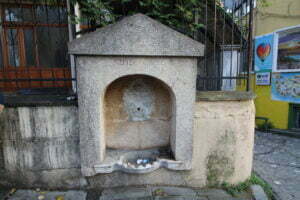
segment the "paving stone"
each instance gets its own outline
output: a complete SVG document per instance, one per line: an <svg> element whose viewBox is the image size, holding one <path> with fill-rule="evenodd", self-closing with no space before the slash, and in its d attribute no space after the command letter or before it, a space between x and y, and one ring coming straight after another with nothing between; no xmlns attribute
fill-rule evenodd
<svg viewBox="0 0 300 200"><path fill-rule="evenodd" d="M293 138L280 135L276 135L269 133L263 133L256 130L255 139L255 150L253 167L255 172L263 179L268 182L271 186L276 198L284 200L300 200L300 191L299 187L300 179L300 147L298 138Z"/></svg>
<svg viewBox="0 0 300 200"><path fill-rule="evenodd" d="M153 200L209 200L205 197L200 197L184 196L168 196L166 197L154 197Z"/></svg>
<svg viewBox="0 0 300 200"><path fill-rule="evenodd" d="M148 188L114 188L112 189L106 189L103 191L101 196L99 200L118 200L140 198L144 198L151 197L151 190Z"/></svg>
<svg viewBox="0 0 300 200"><path fill-rule="evenodd" d="M208 200L247 200L249 199L241 198L227 197L216 197L218 198L214 197L209 197Z"/></svg>
<svg viewBox="0 0 300 200"><path fill-rule="evenodd" d="M150 189L152 189L152 192L153 196L186 196L194 196L194 198L197 194L194 190L190 188L176 187L154 187ZM160 193L164 194L162 195L158 194Z"/></svg>
<svg viewBox="0 0 300 200"><path fill-rule="evenodd" d="M42 191L38 192L33 190L17 190L10 198L9 196L9 200L36 200L34 199L46 200L86 200L86 192L82 191L76 191L56 192Z"/></svg>
<svg viewBox="0 0 300 200"><path fill-rule="evenodd" d="M110 200L153 200L153 197L149 196L148 197L144 197L132 198L122 197L115 199L114 197ZM111 198L106 198L109 199Z"/></svg>
<svg viewBox="0 0 300 200"><path fill-rule="evenodd" d="M209 197L209 199L215 199L220 198L218 199L227 198L231 198L233 197L226 192L226 191L219 189L200 189L202 190L197 190L197 195L201 197Z"/></svg>
<svg viewBox="0 0 300 200"><path fill-rule="evenodd" d="M9 191L7 190L0 189L0 200L4 199L9 193Z"/></svg>
<svg viewBox="0 0 300 200"><path fill-rule="evenodd" d="M255 200L268 200L268 198L263 189L260 185L252 185L251 187L252 193L254 197Z"/></svg>
<svg viewBox="0 0 300 200"><path fill-rule="evenodd" d="M125 198L127 199L121 198L123 199L117 199L120 200L153 200L153 197L142 197L140 198Z"/></svg>

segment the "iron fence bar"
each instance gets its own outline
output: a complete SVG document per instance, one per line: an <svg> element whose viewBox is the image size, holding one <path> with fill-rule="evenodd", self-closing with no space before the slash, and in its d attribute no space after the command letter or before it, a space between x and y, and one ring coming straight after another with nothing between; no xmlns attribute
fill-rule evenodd
<svg viewBox="0 0 300 200"><path fill-rule="evenodd" d="M205 39L204 37L205 42L204 59L204 68L203 73L207 75L207 48L208 50L207 46L207 42L208 28L208 0L205 0L205 5L206 3L205 8ZM205 89L206 88L208 87L208 83L203 83Z"/></svg>
<svg viewBox="0 0 300 200"><path fill-rule="evenodd" d="M247 91L250 91L250 72L252 67L253 51L253 19L254 15L253 10L253 0L250 0L250 5L249 22L249 27L248 48L248 60L247 79Z"/></svg>

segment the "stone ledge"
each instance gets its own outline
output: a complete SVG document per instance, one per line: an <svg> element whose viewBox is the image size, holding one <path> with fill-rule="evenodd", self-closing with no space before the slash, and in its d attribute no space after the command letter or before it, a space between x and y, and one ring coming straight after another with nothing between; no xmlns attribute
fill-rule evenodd
<svg viewBox="0 0 300 200"><path fill-rule="evenodd" d="M234 91L204 91L202 92L197 92L196 98L196 102L201 101L242 101L251 100L255 98L257 96L252 92Z"/></svg>
<svg viewBox="0 0 300 200"><path fill-rule="evenodd" d="M26 107L47 106L70 106L74 105L77 106L77 99L75 95L62 94L54 95L49 95L45 94L39 95L21 95L17 94L11 95L12 94L8 95L4 95L5 103L5 107Z"/></svg>

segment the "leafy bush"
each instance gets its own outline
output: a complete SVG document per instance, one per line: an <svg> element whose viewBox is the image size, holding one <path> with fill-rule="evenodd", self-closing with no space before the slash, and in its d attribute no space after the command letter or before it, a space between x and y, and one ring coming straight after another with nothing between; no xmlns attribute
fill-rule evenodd
<svg viewBox="0 0 300 200"><path fill-rule="evenodd" d="M269 121L265 121L264 123L260 124L256 127L258 127L258 130L263 131L267 131L271 129L274 129L275 127L273 123Z"/></svg>

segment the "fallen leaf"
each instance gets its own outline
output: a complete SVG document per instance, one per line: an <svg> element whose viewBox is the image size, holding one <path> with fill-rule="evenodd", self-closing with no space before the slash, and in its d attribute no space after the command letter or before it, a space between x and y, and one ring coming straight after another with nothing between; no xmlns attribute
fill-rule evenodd
<svg viewBox="0 0 300 200"><path fill-rule="evenodd" d="M58 196L54 199L57 200L64 200L64 196Z"/></svg>

